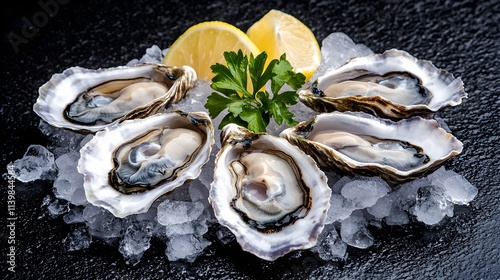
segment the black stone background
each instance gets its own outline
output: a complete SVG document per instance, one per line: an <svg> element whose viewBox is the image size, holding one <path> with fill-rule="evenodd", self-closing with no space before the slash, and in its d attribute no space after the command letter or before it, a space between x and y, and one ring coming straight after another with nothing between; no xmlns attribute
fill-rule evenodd
<svg viewBox="0 0 500 280"><path fill-rule="evenodd" d="M460 173L479 189L479 194L469 206L455 207L455 215L436 228L428 228L418 223L400 227L370 228L377 242L367 250L348 249L349 257L344 263L324 262L311 253L290 254L273 262L267 262L241 251L237 242L224 247L216 241L208 248L209 256L197 259L193 264L169 263L164 255L165 245L155 239L138 266L127 266L116 248L95 240L88 250L68 253L62 241L72 229L61 218L49 219L40 208L43 198L52 191L49 182L38 181L28 184L16 183L16 203L18 220L16 226L16 274L7 272L7 205L7 182L1 178L0 196L2 221L0 247L0 278L35 279L92 278L113 279L183 278L266 279L331 279L336 278L351 279L402 278L421 279L496 279L500 276L498 227L499 217L499 100L498 95L500 2L494 0L482 1L262 1L116 1L85 1L67 0L43 22L42 7L35 1L18 0L2 6L2 34L0 100L1 125L0 168L5 174L7 163L22 157L29 144L46 144L48 140L36 129L40 119L32 112L38 88L54 74L76 65L88 68L111 67L124 64L134 58L140 58L153 43L166 48L191 25L208 20L223 20L245 30L272 8L294 15L310 27L320 43L329 33L340 31L347 34L356 42L366 44L377 53L392 48L403 49L421 59L426 59L462 78L469 96L461 105L439 113L454 133L464 144L464 152L447 163L446 167ZM43 26L31 33L26 43L19 45L17 53L7 39L12 32L21 36L25 18L32 22L35 15Z"/></svg>

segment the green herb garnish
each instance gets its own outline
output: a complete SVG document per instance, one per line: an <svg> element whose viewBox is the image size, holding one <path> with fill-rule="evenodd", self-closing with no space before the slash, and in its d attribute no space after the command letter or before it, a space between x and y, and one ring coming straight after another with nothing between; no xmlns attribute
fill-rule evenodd
<svg viewBox="0 0 500 280"><path fill-rule="evenodd" d="M224 55L227 65L217 63L211 66L212 72L216 75L212 80L211 88L218 92L212 92L205 105L213 119L227 108L229 113L220 122L219 129L230 123L235 123L256 132L265 132L271 118L275 119L276 123L280 125L284 122L291 126L297 124L292 113L288 110L287 105L293 105L297 103L298 95L296 91L305 83L305 76L301 73L295 73L284 53L279 59L273 59L265 69L267 54L263 52L255 57L251 53L249 59L239 49L238 53L225 51ZM289 85L294 91L279 92L285 84ZM269 79L271 83L272 95L264 89ZM250 79L253 90L248 91L248 76Z"/></svg>

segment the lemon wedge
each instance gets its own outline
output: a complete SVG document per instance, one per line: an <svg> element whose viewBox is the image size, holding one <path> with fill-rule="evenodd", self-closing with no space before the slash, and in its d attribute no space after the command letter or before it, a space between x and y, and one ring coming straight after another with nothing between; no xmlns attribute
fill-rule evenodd
<svg viewBox="0 0 500 280"><path fill-rule="evenodd" d="M233 25L219 21L210 21L197 24L186 30L171 46L162 60L163 64L176 66L189 65L197 72L198 79L211 80L214 76L209 66L218 63L225 64L223 53L227 51L232 51L236 52L241 49L244 54L248 55L252 52L255 56L260 53L259 49L248 37L245 33Z"/></svg>
<svg viewBox="0 0 500 280"><path fill-rule="evenodd" d="M261 51L266 51L268 55L268 62L273 59L278 59L284 53L296 72L300 72L305 75L307 80L312 76L318 67L321 61L321 54L319 45L313 33L307 26L297 19L290 15L277 10L271 10L258 21L253 24L247 31L247 35Z"/></svg>

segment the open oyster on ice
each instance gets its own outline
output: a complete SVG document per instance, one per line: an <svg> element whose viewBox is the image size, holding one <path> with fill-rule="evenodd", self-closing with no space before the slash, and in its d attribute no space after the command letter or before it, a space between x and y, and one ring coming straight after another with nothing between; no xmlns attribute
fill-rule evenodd
<svg viewBox="0 0 500 280"><path fill-rule="evenodd" d="M79 67L73 67L66 70L62 73L53 75L51 79L39 89L39 96L33 110L45 121L54 126L80 131L96 132L110 125L126 119L141 118L157 113L170 104L177 103L185 96L187 91L193 87L196 81L196 73L191 67L187 66L178 67L147 63L129 67L121 67L92 70Z"/></svg>
<svg viewBox="0 0 500 280"><path fill-rule="evenodd" d="M321 76L308 88L299 92L300 101L319 112L345 111L363 111L381 117L396 119L405 118L416 115L426 115L439 110L444 107L458 105L466 95L463 84L460 78L454 78L452 74L435 67L431 62L417 59L406 52L393 49L380 54L375 54L367 56L353 58L345 64L335 69L331 69Z"/></svg>
<svg viewBox="0 0 500 280"><path fill-rule="evenodd" d="M78 171L84 175L84 183L85 193L88 201L97 206L103 207L118 217L122 217L147 211L154 201L159 197L172 191L187 181L198 177L202 168L209 159L211 150L214 143L214 131L212 123L207 114L203 112L189 113L178 111L173 111L168 113L161 113L142 119L127 120L98 132L80 151L81 156L78 165Z"/></svg>
<svg viewBox="0 0 500 280"><path fill-rule="evenodd" d="M294 127L284 130L280 135L314 158L323 167L327 169L340 170L355 174L371 176L379 176L391 183L398 183L417 178L426 172L434 170L448 159L462 152L462 143L449 133L442 129L436 121L424 119L420 117L414 117L396 122L390 120L378 118L362 112L351 113L332 112L320 114L307 121L300 123Z"/></svg>
<svg viewBox="0 0 500 280"><path fill-rule="evenodd" d="M230 229L243 249L265 260L273 260L293 250L310 248L315 245L318 235L323 229L331 193L326 177L311 158L284 139L266 134L257 134L234 124L228 124L223 128L221 140L223 145L216 158L216 166L209 196L209 200L219 223Z"/></svg>

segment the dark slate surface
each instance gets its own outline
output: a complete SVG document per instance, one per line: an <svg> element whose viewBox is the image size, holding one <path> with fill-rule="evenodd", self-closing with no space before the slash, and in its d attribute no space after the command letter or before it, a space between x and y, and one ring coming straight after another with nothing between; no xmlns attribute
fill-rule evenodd
<svg viewBox="0 0 500 280"><path fill-rule="evenodd" d="M217 244L209 248L210 256L200 258L192 264L169 263L164 255L165 244L154 240L139 266L126 266L116 247L94 242L88 250L68 253L61 242L71 229L60 219L38 218L44 214L40 207L43 197L52 192L47 182L37 182L26 185L16 182L17 229L16 234L16 274L7 273L6 181L1 181L1 212L2 222L0 248L1 275L19 279L60 278L103 278L107 279L158 278L217 278L236 279L343 278L350 279L371 278L462 279L496 279L500 275L498 223L499 215L499 100L498 95L500 2L496 1L368 1L258 1L252 4L245 1L216 2L204 1L98 1L42 0L41 2L61 3L48 17L39 4L20 1L2 7L2 24L1 81L0 86L2 142L0 146L0 166L4 171L7 163L21 157L30 144L48 142L37 129L39 118L30 110L37 97L37 89L54 74L75 65L90 68L118 66L141 56L147 47L156 44L163 48L167 47L189 26L205 20L223 20L245 30L270 9L275 8L294 15L310 27L320 41L332 32L340 31L378 52L393 48L404 49L419 58L430 60L437 66L448 70L464 80L469 97L462 105L443 111L440 115L466 147L463 153L445 166L463 175L480 189L477 198L467 207L455 207L455 216L436 228L430 229L415 223L408 226L371 229L376 239L375 245L367 250L349 250L349 257L345 263L324 262L307 251L300 256L289 255L272 262L266 262L240 250L236 242L226 247ZM16 51L6 38L8 34L24 35L25 40ZM41 28L26 29L26 20L33 23L34 16Z"/></svg>

